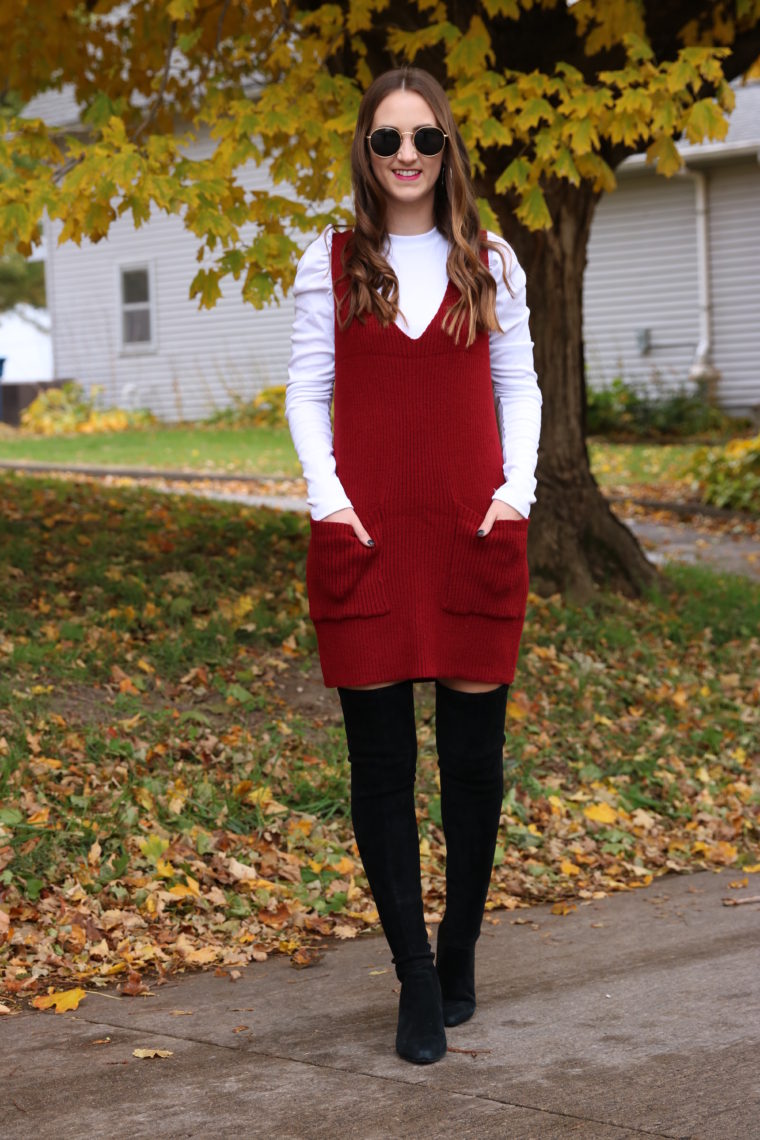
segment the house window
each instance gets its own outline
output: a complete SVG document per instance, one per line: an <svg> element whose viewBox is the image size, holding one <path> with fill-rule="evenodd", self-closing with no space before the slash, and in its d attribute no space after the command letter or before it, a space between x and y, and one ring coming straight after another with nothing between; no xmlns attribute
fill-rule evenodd
<svg viewBox="0 0 760 1140"><path fill-rule="evenodd" d="M126 350L150 349L155 347L155 319L153 298L152 275L148 266L121 267L120 274L121 334L122 347Z"/></svg>

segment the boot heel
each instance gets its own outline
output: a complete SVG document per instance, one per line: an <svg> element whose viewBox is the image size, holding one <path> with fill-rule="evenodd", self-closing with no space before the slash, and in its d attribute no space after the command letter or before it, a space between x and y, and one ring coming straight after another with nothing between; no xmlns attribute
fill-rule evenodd
<svg viewBox="0 0 760 1140"><path fill-rule="evenodd" d="M462 949L447 947L439 945L437 949L436 966L441 985L444 1026L451 1027L464 1023L472 1017L476 1008L474 969L475 947Z"/></svg>

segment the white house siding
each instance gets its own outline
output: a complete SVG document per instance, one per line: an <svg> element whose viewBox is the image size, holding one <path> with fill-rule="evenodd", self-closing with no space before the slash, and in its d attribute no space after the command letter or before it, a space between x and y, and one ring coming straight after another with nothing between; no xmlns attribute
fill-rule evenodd
<svg viewBox="0 0 760 1140"><path fill-rule="evenodd" d="M592 225L584 286L584 338L587 379L593 387L608 386L616 377L636 385L662 384L663 388L676 388L686 380L699 340L699 324L694 186L689 178L666 179L638 172L619 179L618 189L600 199ZM643 354L637 346L637 330L650 330L651 348Z"/></svg>
<svg viewBox="0 0 760 1140"><path fill-rule="evenodd" d="M101 385L103 403L148 408L167 421L198 419L232 403L234 398L249 399L261 388L285 382L292 315L290 298L259 312L240 298L241 283L228 278L222 283L223 297L212 310L198 310L197 301L188 299L189 285L197 270L196 251L200 242L184 230L181 219L158 214L137 231L126 217L113 224L107 239L97 244L84 241L80 248L70 242L56 247L57 228L53 230L47 266L49 301L53 315L55 376L78 379L84 386ZM119 269L122 265L150 265L154 290L155 350L120 349ZM264 173L252 166L240 175L240 181L249 188L267 185Z"/></svg>
<svg viewBox="0 0 760 1140"><path fill-rule="evenodd" d="M726 165L712 166L707 169L710 213L710 242L713 362L721 374L719 389L720 402L730 411L743 412L760 407L760 208L760 163L752 159Z"/></svg>

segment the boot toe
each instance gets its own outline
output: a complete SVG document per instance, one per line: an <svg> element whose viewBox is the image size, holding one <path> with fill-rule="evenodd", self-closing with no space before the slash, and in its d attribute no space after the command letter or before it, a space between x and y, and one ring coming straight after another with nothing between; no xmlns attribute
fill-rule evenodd
<svg viewBox="0 0 760 1140"><path fill-rule="evenodd" d="M475 1011L476 1005L475 1001L469 1000L444 1000L443 1005L444 1025L448 1027L458 1026L471 1018Z"/></svg>

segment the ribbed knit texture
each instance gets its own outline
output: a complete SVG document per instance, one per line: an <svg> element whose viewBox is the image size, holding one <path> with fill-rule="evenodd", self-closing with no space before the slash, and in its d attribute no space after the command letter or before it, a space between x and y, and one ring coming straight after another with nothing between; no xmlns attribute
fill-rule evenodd
<svg viewBox="0 0 760 1140"><path fill-rule="evenodd" d="M307 566L307 593L317 636L324 684L333 687L451 675L488 683L513 681L528 591L527 542L528 520L500 520L482 540L475 534L503 477L503 462L490 372L488 334L482 331L468 349L443 332L442 320L458 293L451 283L436 315L419 340L410 339L394 323L383 329L373 315L335 334L334 449L338 476L376 547L365 548L347 524L312 520ZM332 246L333 283L337 302L344 294L339 256L350 233L335 234Z"/></svg>

